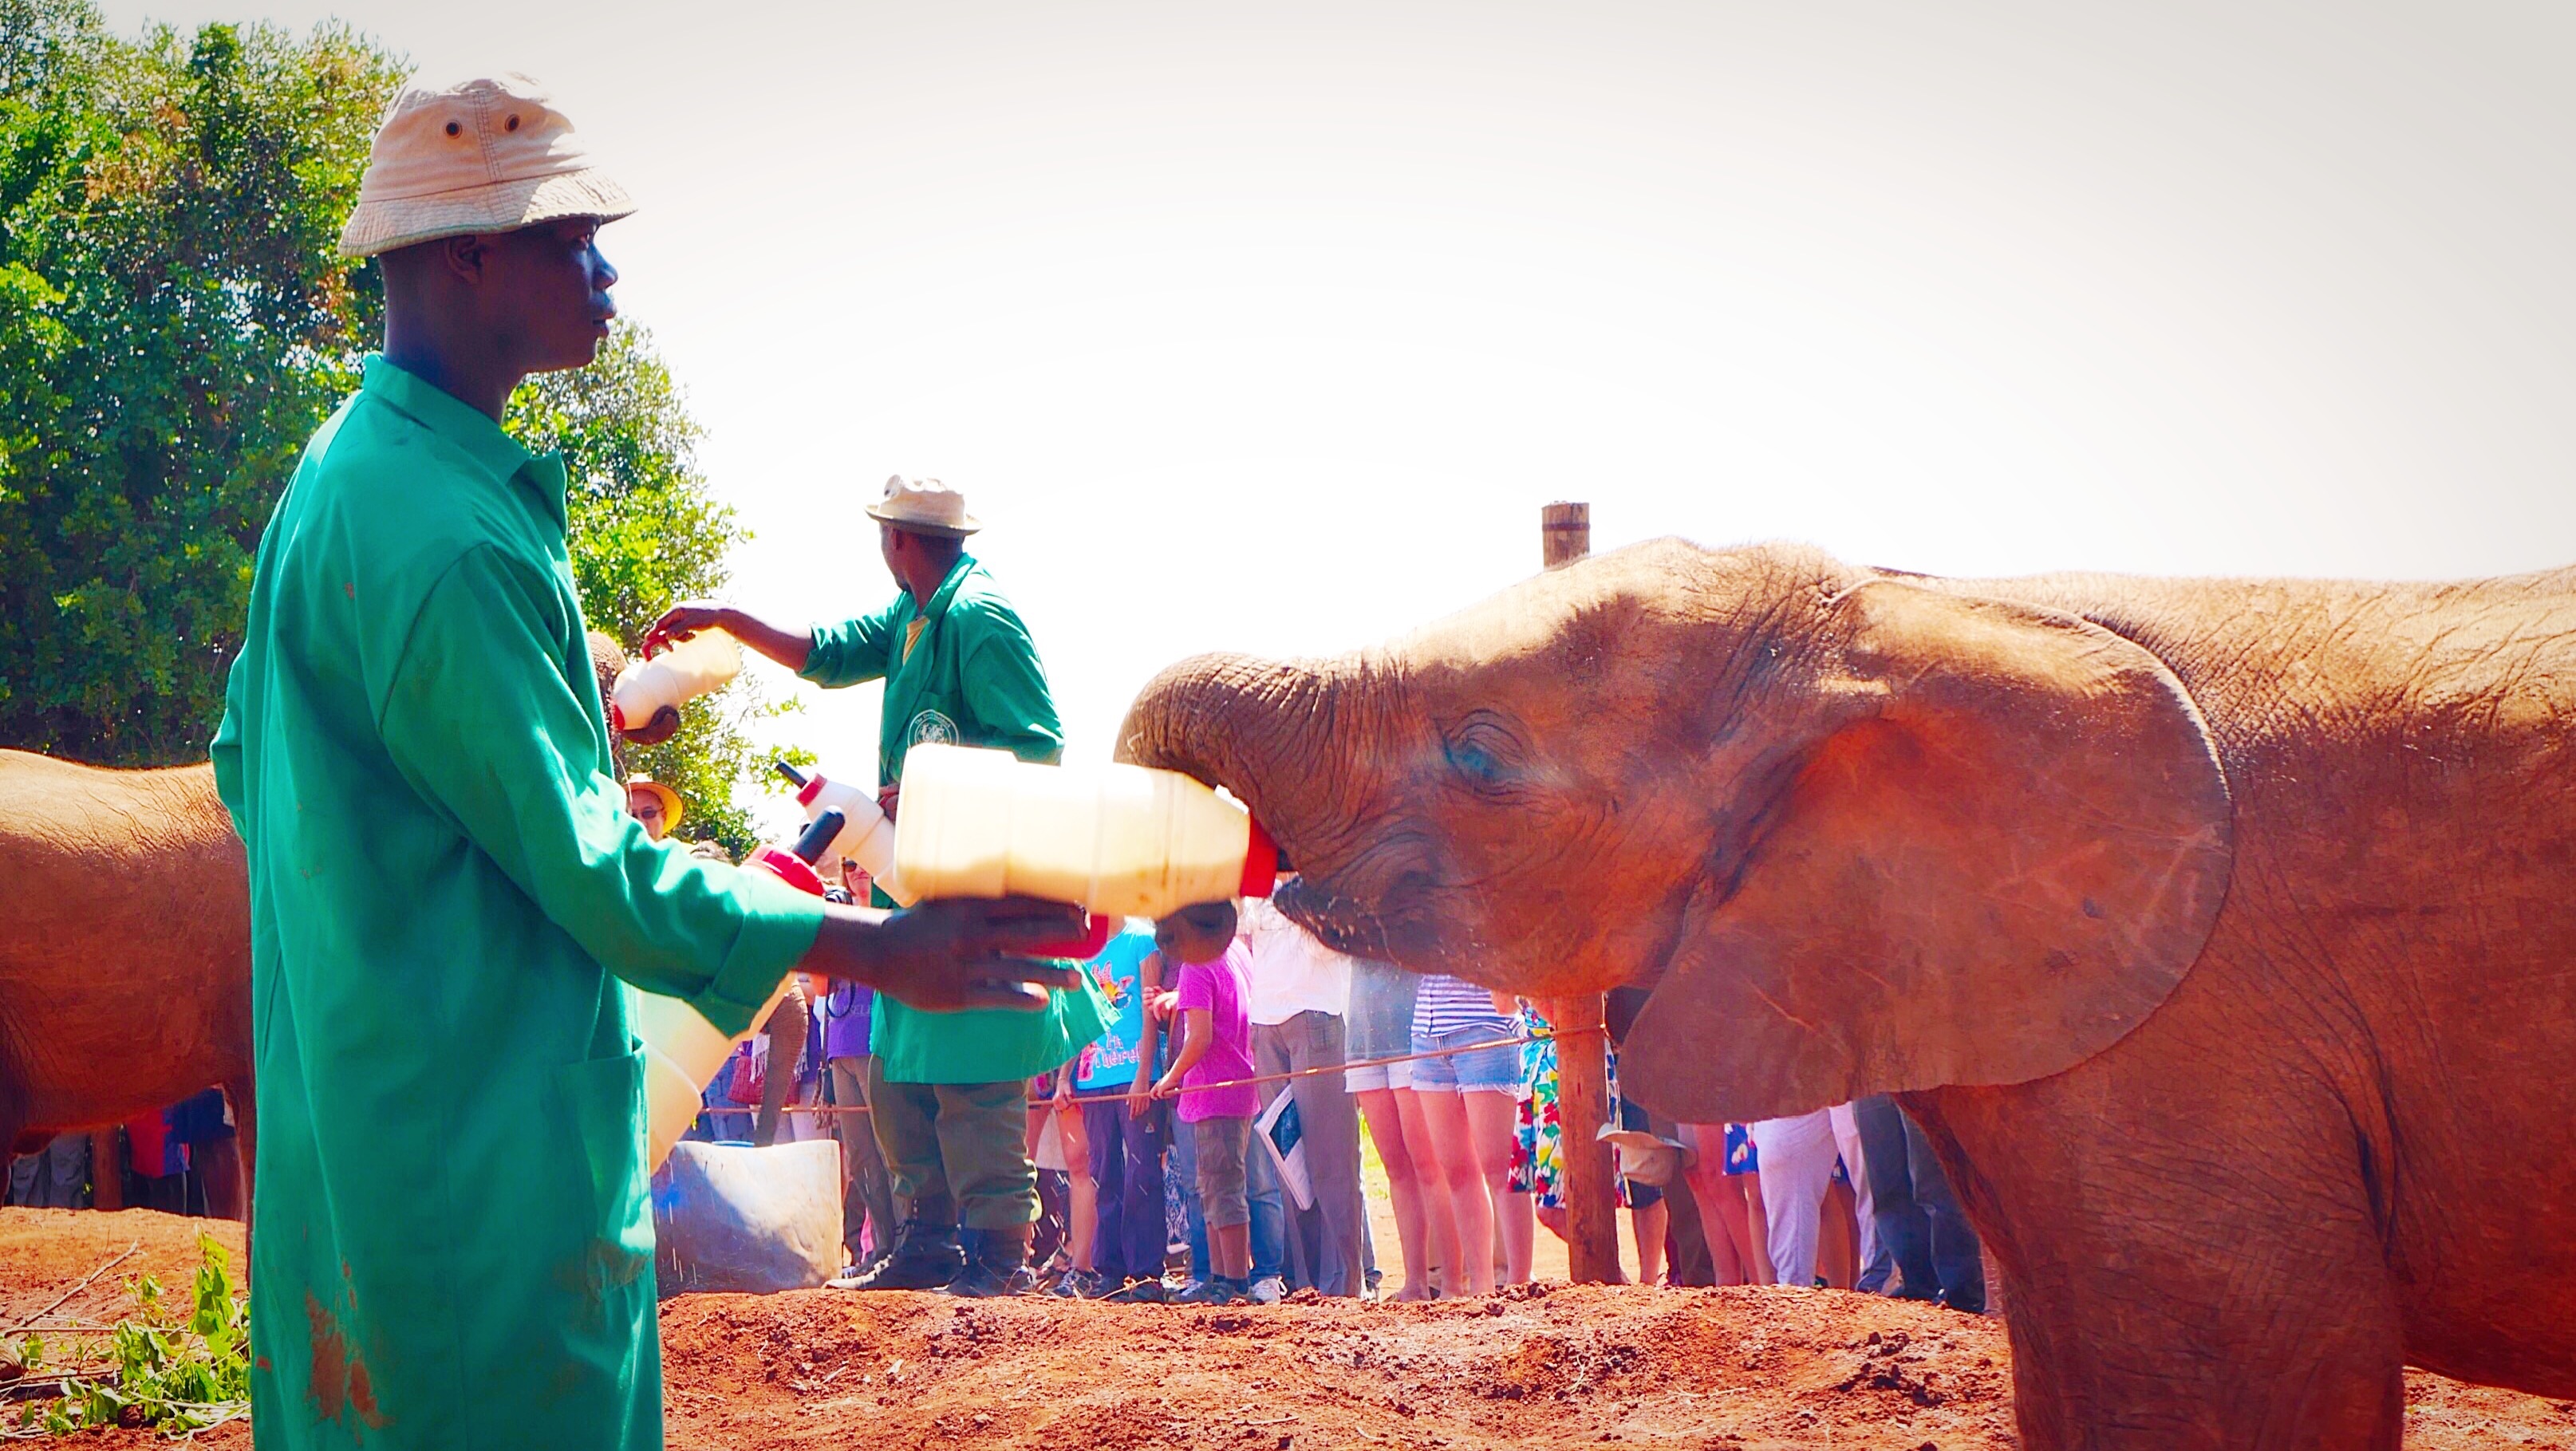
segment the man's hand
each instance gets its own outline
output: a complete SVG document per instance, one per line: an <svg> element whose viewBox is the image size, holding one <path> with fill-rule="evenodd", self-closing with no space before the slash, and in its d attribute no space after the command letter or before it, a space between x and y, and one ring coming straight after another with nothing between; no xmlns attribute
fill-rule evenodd
<svg viewBox="0 0 2576 1451"><path fill-rule="evenodd" d="M733 617L739 612L718 603L700 600L683 602L670 608L647 630L640 647L645 657L655 656L704 629L715 628L736 634Z"/></svg>
<svg viewBox="0 0 2576 1451"><path fill-rule="evenodd" d="M815 943L797 969L821 977L853 980L926 1012L985 1008L1042 1009L1050 991L1074 988L1080 981L1079 969L1017 955L1043 943L1079 936L1083 917L1079 907L1022 898L1003 899L946 899L890 914L868 909L831 907Z"/></svg>
<svg viewBox="0 0 2576 1451"><path fill-rule="evenodd" d="M788 669L801 671L807 664L814 646L811 632L779 629L735 608L708 601L690 601L671 607L648 629L640 647L645 656L655 655L707 628L722 629L744 645Z"/></svg>
<svg viewBox="0 0 2576 1451"><path fill-rule="evenodd" d="M645 746L660 745L677 733L682 723L682 717L678 707L666 705L659 708L650 720L640 728L621 732L626 740Z"/></svg>
<svg viewBox="0 0 2576 1451"><path fill-rule="evenodd" d="M889 822L894 821L898 810L901 787L900 781L881 786L878 792L878 802L881 811Z"/></svg>
<svg viewBox="0 0 2576 1451"><path fill-rule="evenodd" d="M1155 1092L1154 1079L1149 1066L1141 1063L1131 1086L1128 1108L1131 1119L1144 1119L1152 1111Z"/></svg>

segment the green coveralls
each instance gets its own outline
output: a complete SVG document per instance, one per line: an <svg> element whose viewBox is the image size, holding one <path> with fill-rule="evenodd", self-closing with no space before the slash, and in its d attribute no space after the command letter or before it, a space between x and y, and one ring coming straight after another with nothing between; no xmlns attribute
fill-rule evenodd
<svg viewBox="0 0 2576 1451"><path fill-rule="evenodd" d="M871 1027L871 1116L890 1175L910 1218L988 1231L1028 1225L1038 1216L1035 1170L1025 1147L1027 1081L1062 1066L1105 1030L1107 1010L1086 976L1082 990L1054 993L1049 1008L1033 1013L994 1010L925 1014L878 994ZM817 629L803 677L829 688L885 679L880 736L880 780L900 782L905 755L914 743L937 742L1009 749L1023 760L1052 763L1061 755L1062 735L1042 667L1025 626L979 563L963 554L924 606L904 592L877 614Z"/></svg>
<svg viewBox="0 0 2576 1451"><path fill-rule="evenodd" d="M780 883L652 842L624 812L566 550L565 474L559 458L531 456L476 410L379 358L368 359L363 385L315 435L261 542L245 638L213 753L220 791L248 848L258 1104L253 1424L260 1447L654 1448L664 1435L639 1053L620 979L688 999L720 1027L737 1032L817 935L822 905Z"/></svg>

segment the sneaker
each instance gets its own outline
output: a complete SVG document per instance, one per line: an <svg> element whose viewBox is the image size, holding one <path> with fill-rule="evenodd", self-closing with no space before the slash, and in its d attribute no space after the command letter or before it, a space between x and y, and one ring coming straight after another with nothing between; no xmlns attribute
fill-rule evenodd
<svg viewBox="0 0 2576 1451"><path fill-rule="evenodd" d="M1160 1303L1165 1301L1170 1292L1160 1279L1141 1278L1128 1281L1124 1286L1099 1297L1108 1302L1117 1303Z"/></svg>
<svg viewBox="0 0 2576 1451"><path fill-rule="evenodd" d="M1100 1299L1109 1287L1105 1277L1097 1271L1074 1269L1066 1272L1049 1292L1055 1297L1071 1299Z"/></svg>
<svg viewBox="0 0 2576 1451"><path fill-rule="evenodd" d="M1245 1303L1249 1293L1247 1282L1222 1276L1213 1277L1172 1298L1182 1303L1224 1306Z"/></svg>
<svg viewBox="0 0 2576 1451"><path fill-rule="evenodd" d="M1269 1276L1251 1282L1243 1287L1243 1292L1254 1304L1278 1304L1285 1296L1286 1292L1283 1280L1277 1276Z"/></svg>

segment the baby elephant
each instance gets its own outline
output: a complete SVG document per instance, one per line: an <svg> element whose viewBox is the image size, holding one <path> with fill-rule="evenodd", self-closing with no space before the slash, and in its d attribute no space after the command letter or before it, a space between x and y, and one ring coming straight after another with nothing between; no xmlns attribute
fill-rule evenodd
<svg viewBox="0 0 2576 1451"><path fill-rule="evenodd" d="M1170 668L1140 695L1122 731L1123 758L1192 772L1241 796L1304 871L1280 905L1337 947L1542 995L1651 985L1620 1065L1630 1095L1683 1121L1758 1120L1888 1091L1924 1126L2006 1282L2022 1443L2053 1448L2397 1447L2404 1363L2555 1396L2576 1388L2576 745L2576 571L2444 585L2049 577L1955 582L1853 567L1795 546L1713 552L1661 541L1555 571L1376 651L1315 663L1207 656Z"/></svg>

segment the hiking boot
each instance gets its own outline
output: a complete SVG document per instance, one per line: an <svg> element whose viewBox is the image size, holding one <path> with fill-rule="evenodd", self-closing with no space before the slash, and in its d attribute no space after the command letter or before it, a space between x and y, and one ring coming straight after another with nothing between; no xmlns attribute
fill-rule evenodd
<svg viewBox="0 0 2576 1451"><path fill-rule="evenodd" d="M1249 1282L1243 1291L1251 1302L1259 1304L1277 1304L1287 1296L1283 1280L1277 1276L1269 1276Z"/></svg>
<svg viewBox="0 0 2576 1451"><path fill-rule="evenodd" d="M1027 1225L1008 1229L980 1230L968 1228L959 1233L965 1263L940 1292L957 1297L988 1298L1026 1294L1034 1288L1035 1280L1026 1264L1032 1230Z"/></svg>
<svg viewBox="0 0 2576 1451"><path fill-rule="evenodd" d="M1212 1276L1193 1288L1173 1297L1176 1302L1223 1306L1245 1304L1250 1298L1249 1281L1219 1276Z"/></svg>
<svg viewBox="0 0 2576 1451"><path fill-rule="evenodd" d="M856 1275L830 1281L831 1287L866 1291L887 1290L937 1290L958 1276L964 1261L958 1230L953 1226L933 1226L907 1220L900 1228L894 1247L886 1256Z"/></svg>
<svg viewBox="0 0 2576 1451"><path fill-rule="evenodd" d="M1161 1303L1168 1298L1167 1286L1158 1278L1139 1278L1130 1280L1121 1288L1100 1297L1106 1301L1114 1303Z"/></svg>
<svg viewBox="0 0 2576 1451"><path fill-rule="evenodd" d="M1099 1299L1108 1288L1105 1276L1095 1270L1074 1269L1066 1272L1049 1293L1056 1297L1074 1299Z"/></svg>

